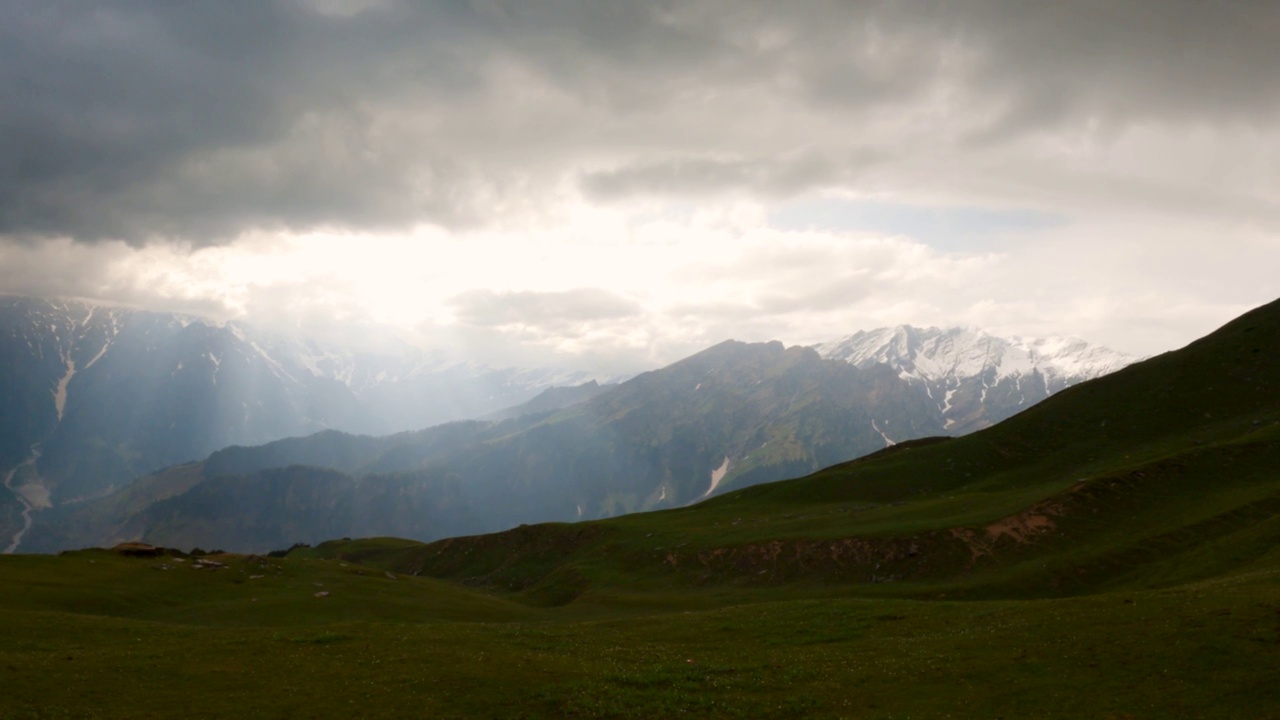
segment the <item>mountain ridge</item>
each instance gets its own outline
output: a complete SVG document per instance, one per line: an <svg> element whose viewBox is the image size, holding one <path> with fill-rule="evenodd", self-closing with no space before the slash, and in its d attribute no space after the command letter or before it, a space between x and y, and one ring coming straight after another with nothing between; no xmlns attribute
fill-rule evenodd
<svg viewBox="0 0 1280 720"><path fill-rule="evenodd" d="M472 377L478 365L400 357L379 366L377 358L225 322L61 302L0 298L0 379L12 408L32 407L40 412L7 414L0 463L14 470L6 484L14 493L0 504L0 520L31 548L62 549L62 542L100 542L91 536L62 537L53 527L23 535L37 517L47 523L89 507L137 509L138 496L178 504L150 473L200 459L202 482L223 475L249 475L300 464L359 477L392 474L423 487L478 473L495 488L529 472L565 495L553 506L524 496L542 515L503 515L503 522L583 519L689 503L729 489L794 476L921 435L962 434L998 421L1072 381L1071 377L1005 374L980 365L986 376L953 372L932 386L921 369L938 360L906 342L932 332L901 327L861 333L819 348L727 340L622 385L590 383L556 388L582 374L508 370ZM501 429L467 423L382 434L374 408L397 408L458 415L450 397L491 403L526 398L522 405L484 414L485 423L534 416ZM150 478L142 491L95 503L141 477ZM605 468L602 493L587 489L591 467ZM11 310L22 305L41 319L14 324ZM173 488L190 491L190 473L182 469ZM879 351L864 341L859 356L854 340L881 337ZM338 425L354 433L307 437ZM481 456L496 447L504 454L501 463ZM894 338L909 352L889 355ZM1013 346L983 333L987 345ZM69 503L68 513L49 512L50 506ZM142 527L119 517L112 527ZM501 493L482 502L496 506L506 499ZM83 527L102 528L102 522L81 520ZM556 450L549 457L532 439ZM501 529L481 523L471 530Z"/></svg>
<svg viewBox="0 0 1280 720"><path fill-rule="evenodd" d="M1116 371L1138 359L1074 337L1022 338L1002 338L973 327L927 328L902 325L861 332L813 347L824 357L838 359L862 367L872 364L886 364L895 369L903 379L919 385L945 417L944 430L960 434L987 427L1071 385Z"/></svg>
<svg viewBox="0 0 1280 720"><path fill-rule="evenodd" d="M357 437L330 432L253 447L232 447L213 453L200 466L203 480L191 487L186 469L177 474L182 488L145 509L126 502L134 515L109 524L130 532L98 538L82 536L80 542L136 540L172 545L196 544L261 551L283 544L319 541L327 531L349 536L397 534L420 539L495 530L527 522L580 520L687 505L725 491L804 474L908 439L945 433L943 419L927 394L887 363L856 364L822 357L814 347L726 340L672 364L611 387L586 386L582 402L525 412L518 408L500 420L459 422L385 437ZM30 547L53 550L72 541L37 531ZM343 509L352 525L345 528L320 520ZM87 528L104 526L88 516L62 523ZM286 497L308 497L328 511L284 501ZM254 496L254 483L261 482L262 497ZM314 467L315 487L304 466ZM219 518L207 514L221 506ZM243 517L257 518L249 528Z"/></svg>
<svg viewBox="0 0 1280 720"><path fill-rule="evenodd" d="M991 428L958 438L932 438L906 443L807 476L740 489L686 508L571 525L538 524L500 533L379 549L376 542L334 541L308 552L311 557L351 557L374 565L467 582L533 603L570 604L624 592L642 593L676 585L757 589L818 582L866 595L929 598L941 591L990 598L1058 597L1113 588L1162 588L1256 568L1275 568L1280 527L1280 403L1280 366L1266 349L1280 346L1280 299L1246 314L1193 343L1071 388Z"/></svg>

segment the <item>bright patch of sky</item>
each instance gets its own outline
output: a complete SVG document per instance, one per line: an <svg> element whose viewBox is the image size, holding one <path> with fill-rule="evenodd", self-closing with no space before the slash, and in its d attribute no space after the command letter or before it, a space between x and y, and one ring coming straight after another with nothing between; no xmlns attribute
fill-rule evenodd
<svg viewBox="0 0 1280 720"><path fill-rule="evenodd" d="M970 251L991 246L1002 240L1024 236L1028 233L1066 223L1066 217L1048 212L1020 209L993 209L959 206L924 206L882 201L826 197L799 199L783 203L769 211L768 220L771 225L784 230L814 230L832 232L871 233L909 237L939 249L949 251Z"/></svg>

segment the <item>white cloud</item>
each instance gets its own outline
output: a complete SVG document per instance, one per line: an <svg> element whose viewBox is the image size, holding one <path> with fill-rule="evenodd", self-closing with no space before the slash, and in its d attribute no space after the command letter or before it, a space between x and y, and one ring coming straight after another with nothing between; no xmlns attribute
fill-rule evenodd
<svg viewBox="0 0 1280 720"><path fill-rule="evenodd" d="M545 223L527 232L496 231L450 232L429 228L398 236L250 236L228 245L198 249L56 242L0 249L0 282L11 292L51 291L132 305L291 324L332 320L392 323L431 343L463 343L475 356L513 361L522 353L550 362L639 369L669 362L726 338L811 343L876 326L904 323L927 325L970 324L1013 335L1075 334L1131 352L1153 353L1181 345L1280 290L1272 269L1280 251L1280 238L1260 228L1236 228L1228 253L1203 239L1224 228L1212 221L1155 223L1130 216L1020 230L977 251L944 251L911 237L771 226L764 205L726 200L691 211L646 204L603 210L585 204L562 208L560 223Z"/></svg>

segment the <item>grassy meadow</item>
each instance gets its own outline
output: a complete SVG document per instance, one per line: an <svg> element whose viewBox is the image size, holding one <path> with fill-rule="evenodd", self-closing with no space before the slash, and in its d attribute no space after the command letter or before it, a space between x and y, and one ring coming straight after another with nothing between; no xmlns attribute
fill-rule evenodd
<svg viewBox="0 0 1280 720"><path fill-rule="evenodd" d="M0 667L4 718L284 717L777 717L909 718L914 717L1268 717L1280 707L1280 689L1270 680L1280 646L1280 575L1270 557L1253 570L1171 588L1025 600L859 598L835 589L681 592L630 603L601 600L540 609L430 579L395 576L340 560L220 558L227 568L193 570L168 558L126 558L98 550L53 558L12 558L0 565L2 586L34 591L6 594L0 613Z"/></svg>

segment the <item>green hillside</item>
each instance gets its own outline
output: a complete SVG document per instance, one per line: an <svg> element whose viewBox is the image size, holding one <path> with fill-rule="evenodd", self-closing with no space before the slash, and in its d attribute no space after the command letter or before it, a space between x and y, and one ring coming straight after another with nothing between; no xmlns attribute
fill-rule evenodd
<svg viewBox="0 0 1280 720"><path fill-rule="evenodd" d="M1246 718L1280 716L1280 690L1271 679L1280 637L1280 303L1272 302L1186 348L1068 390L993 428L964 438L914 441L795 480L750 487L694 506L586 523L524 526L502 533L422 543L385 538L332 541L279 558L222 554L198 571L196 556L129 557L106 551L0 558L0 717L699 717Z"/></svg>
<svg viewBox="0 0 1280 720"><path fill-rule="evenodd" d="M629 516L589 524L532 526L500 534L448 540L365 560L440 577L465 578L499 589L517 587L537 598L572 576L575 594L562 588L550 594L562 598L599 592L661 590L673 583L694 587L724 584L754 588L793 582L841 585L846 591L875 595L926 596L942 587L992 597L1072 594L1106 587L1155 586L1205 578L1255 563L1280 535L1280 471L1280 365L1271 349L1280 348L1280 303L1250 313L1188 347L1063 392L993 428L960 439L915 441L796 480L751 487L684 509ZM361 553L338 542L318 549L334 556Z"/></svg>

